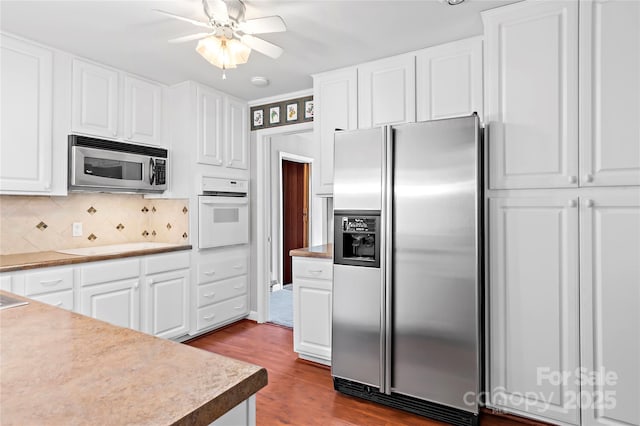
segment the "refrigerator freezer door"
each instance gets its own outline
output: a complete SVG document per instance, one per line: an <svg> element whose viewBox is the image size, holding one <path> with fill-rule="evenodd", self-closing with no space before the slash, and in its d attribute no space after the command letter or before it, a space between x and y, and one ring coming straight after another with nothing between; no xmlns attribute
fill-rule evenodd
<svg viewBox="0 0 640 426"><path fill-rule="evenodd" d="M381 210L382 200L382 190L383 178L382 174L384 143L384 132L382 128L352 131L341 131L335 133L334 186L334 210Z"/></svg>
<svg viewBox="0 0 640 426"><path fill-rule="evenodd" d="M380 388L381 363L381 349L382 279L380 269L345 265L334 265L333 311L332 340L332 375L338 377Z"/></svg>
<svg viewBox="0 0 640 426"><path fill-rule="evenodd" d="M479 361L478 214L478 153L479 123L476 116L394 126L393 170L393 239L392 243L393 265L393 314L392 391L477 413L477 404L467 405L464 401L465 392L478 392L480 381Z"/></svg>

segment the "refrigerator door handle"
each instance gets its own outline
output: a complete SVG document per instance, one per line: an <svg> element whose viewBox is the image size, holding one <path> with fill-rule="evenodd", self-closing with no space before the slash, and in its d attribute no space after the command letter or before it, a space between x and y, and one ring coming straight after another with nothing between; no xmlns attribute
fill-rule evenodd
<svg viewBox="0 0 640 426"><path fill-rule="evenodd" d="M381 340L384 340L381 345L383 353L381 365L383 370L381 378L381 392L391 395L392 343L392 310L393 256L392 252L393 208L393 138L393 130L392 126L385 126L383 162L383 181L382 216L381 220L384 225L382 235L382 247L384 251L382 276L383 284L382 289L383 293L382 326Z"/></svg>

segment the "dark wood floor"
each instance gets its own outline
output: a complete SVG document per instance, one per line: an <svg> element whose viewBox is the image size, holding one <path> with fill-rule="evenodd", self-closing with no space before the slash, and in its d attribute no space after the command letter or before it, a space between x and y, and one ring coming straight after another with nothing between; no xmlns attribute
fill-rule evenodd
<svg viewBox="0 0 640 426"><path fill-rule="evenodd" d="M293 350L293 338L291 329L269 324L259 324L246 320L188 342L189 345L259 365L267 368L269 384L257 394L257 425L355 425L416 426L425 425L434 426L443 424L401 411L340 394L334 391L329 368L298 359ZM499 416L483 411L481 418L481 425L499 426L524 425L509 416ZM537 424L532 421L523 424Z"/></svg>

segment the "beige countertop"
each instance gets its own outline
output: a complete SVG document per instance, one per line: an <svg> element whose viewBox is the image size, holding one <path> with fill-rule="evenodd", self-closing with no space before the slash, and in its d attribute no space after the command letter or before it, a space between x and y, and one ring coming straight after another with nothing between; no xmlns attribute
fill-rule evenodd
<svg viewBox="0 0 640 426"><path fill-rule="evenodd" d="M0 310L0 382L2 425L53 424L96 424L179 425L208 424L267 385L267 373L264 368L177 343L116 326L65 310L29 300L29 304ZM0 292L13 297L24 299L10 293Z"/></svg>
<svg viewBox="0 0 640 426"><path fill-rule="evenodd" d="M0 255L0 272L18 271L23 270L72 264L114 259L153 254L192 249L192 245L177 245L177 246L138 250L134 250L122 253L84 256L80 255L64 254L53 251Z"/></svg>
<svg viewBox="0 0 640 426"><path fill-rule="evenodd" d="M319 258L331 259L333 256L333 244L324 244L326 245L321 245L302 248L290 250L290 256L306 257Z"/></svg>

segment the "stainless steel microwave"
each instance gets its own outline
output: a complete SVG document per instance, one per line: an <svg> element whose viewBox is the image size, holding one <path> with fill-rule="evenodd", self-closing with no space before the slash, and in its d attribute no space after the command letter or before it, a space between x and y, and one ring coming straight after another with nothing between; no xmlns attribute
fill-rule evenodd
<svg viewBox="0 0 640 426"><path fill-rule="evenodd" d="M69 135L68 140L68 188L72 191L128 192L145 193L162 193L166 188L166 180L168 165L168 153L166 149L105 140L77 135Z"/></svg>

